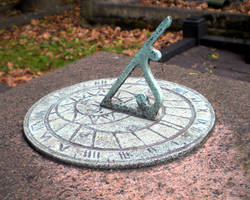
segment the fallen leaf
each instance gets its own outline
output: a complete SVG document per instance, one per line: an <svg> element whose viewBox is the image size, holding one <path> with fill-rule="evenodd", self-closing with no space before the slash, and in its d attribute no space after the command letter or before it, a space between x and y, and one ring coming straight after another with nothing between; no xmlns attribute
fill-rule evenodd
<svg viewBox="0 0 250 200"><path fill-rule="evenodd" d="M39 20L32 19L31 22L32 25L35 26L39 24Z"/></svg>
<svg viewBox="0 0 250 200"><path fill-rule="evenodd" d="M13 69L13 63L11 62L7 62L7 66L10 71L14 70Z"/></svg>
<svg viewBox="0 0 250 200"><path fill-rule="evenodd" d="M42 37L47 40L48 39L51 37L51 34L47 32L43 33Z"/></svg>
<svg viewBox="0 0 250 200"><path fill-rule="evenodd" d="M124 51L121 53L123 53L130 56L134 56L135 55L137 51L135 50L130 49L126 50L122 50Z"/></svg>
<svg viewBox="0 0 250 200"><path fill-rule="evenodd" d="M190 68L195 69L199 68L198 67L198 66L199 65L195 64Z"/></svg>
<svg viewBox="0 0 250 200"><path fill-rule="evenodd" d="M199 75L199 73L190 72L189 75Z"/></svg>
<svg viewBox="0 0 250 200"><path fill-rule="evenodd" d="M218 58L219 60L219 55L212 53L211 56L212 58L217 60Z"/></svg>
<svg viewBox="0 0 250 200"><path fill-rule="evenodd" d="M44 74L41 72L37 72L38 77L39 76L42 76Z"/></svg>

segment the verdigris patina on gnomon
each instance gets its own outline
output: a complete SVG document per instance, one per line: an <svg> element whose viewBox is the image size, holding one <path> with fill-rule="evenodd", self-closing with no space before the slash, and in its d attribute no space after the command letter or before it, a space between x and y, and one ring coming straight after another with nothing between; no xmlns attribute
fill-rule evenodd
<svg viewBox="0 0 250 200"><path fill-rule="evenodd" d="M127 168L132 167L145 166L164 161L176 157L189 151L203 140L212 128L214 123L214 113L212 108L208 101L199 93L191 89L172 82L157 80L158 89L162 98L159 109L157 112L157 117L153 120L144 115L138 116L134 113L130 114L127 110L121 112L100 106L101 102L110 94L110 89L116 87L117 80L113 79L100 79L80 83L75 85L58 90L49 94L41 99L31 107L25 117L24 124L24 131L27 138L36 149L54 158L70 163L85 166L101 168ZM149 81L142 78L128 78L126 75L126 81L119 85L119 89L112 93L112 103L130 108L140 109L144 107L138 106L138 99L135 97L143 93L147 100L149 106L153 105L155 101L155 96L152 91L152 87L148 86Z"/></svg>

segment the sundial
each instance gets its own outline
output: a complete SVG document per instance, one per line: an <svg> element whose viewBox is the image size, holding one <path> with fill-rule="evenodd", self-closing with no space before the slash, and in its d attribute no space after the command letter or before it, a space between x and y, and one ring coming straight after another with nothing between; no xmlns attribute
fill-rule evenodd
<svg viewBox="0 0 250 200"><path fill-rule="evenodd" d="M131 61L117 79L107 78L83 82L57 90L43 97L30 108L24 119L24 132L31 145L41 152L67 163L96 168L131 168L151 165L173 159L190 151L203 141L214 125L215 117L213 109L209 102L198 92L190 88L175 83L162 80L155 80L150 70L148 60L158 61L161 57L161 53L152 46L158 38L171 24L171 18L167 17L158 27L148 40ZM131 73L136 67L140 67L144 73L144 77L130 77Z"/></svg>

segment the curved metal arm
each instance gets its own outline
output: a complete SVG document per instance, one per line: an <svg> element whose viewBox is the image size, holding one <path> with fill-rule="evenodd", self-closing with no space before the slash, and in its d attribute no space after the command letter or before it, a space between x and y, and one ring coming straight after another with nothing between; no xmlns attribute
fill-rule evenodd
<svg viewBox="0 0 250 200"><path fill-rule="evenodd" d="M155 31L145 43L143 46L133 58L118 78L102 101L101 106L119 111L153 120L156 119L157 114L162 105L163 97L159 86L153 76L150 69L149 64L149 60L158 61L162 57L161 52L153 47L153 45L164 31L170 26L171 22L171 18L167 16L160 24ZM150 105L147 98L144 94L139 94L135 97L138 105L138 108L129 107L125 105L112 103L112 98L116 93L125 81L136 67L141 67L144 73L144 77L150 88L154 97L154 104Z"/></svg>

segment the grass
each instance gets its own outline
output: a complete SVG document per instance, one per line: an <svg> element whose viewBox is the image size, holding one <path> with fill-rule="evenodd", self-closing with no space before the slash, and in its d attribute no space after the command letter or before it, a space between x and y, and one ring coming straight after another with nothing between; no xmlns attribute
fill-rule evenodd
<svg viewBox="0 0 250 200"><path fill-rule="evenodd" d="M8 39L8 40L0 40L0 71L7 73L13 69L21 68L22 69L29 69L36 74L37 72L41 72L50 71L60 67L64 66L73 62L83 57L94 53L98 51L102 51L122 53L126 49L123 44L122 41L117 43L116 45L104 46L98 45L98 40L90 41L81 40L77 39L72 40L68 40L65 38L57 38L57 40L52 39L45 41L38 41L34 39L29 39L29 35L24 35L15 40ZM131 43L129 48L133 49L139 47L139 43Z"/></svg>
<svg viewBox="0 0 250 200"><path fill-rule="evenodd" d="M43 19L32 19L29 24L22 26L15 26L10 30L0 30L0 81L11 86L15 86L19 84L18 80L21 76L25 79L22 83L26 81L25 76L31 74L35 76L45 74L42 72L48 72L60 67L67 65L73 62L98 51L115 52L133 56L137 51L152 34L150 30L144 29L137 29L127 30L120 27L112 26L98 26L80 27L80 10L77 6L74 10L66 11L62 14L44 17ZM182 31L172 33L168 32L160 37L156 43L155 48L159 49L167 44L166 43L170 44L182 39Z"/></svg>

